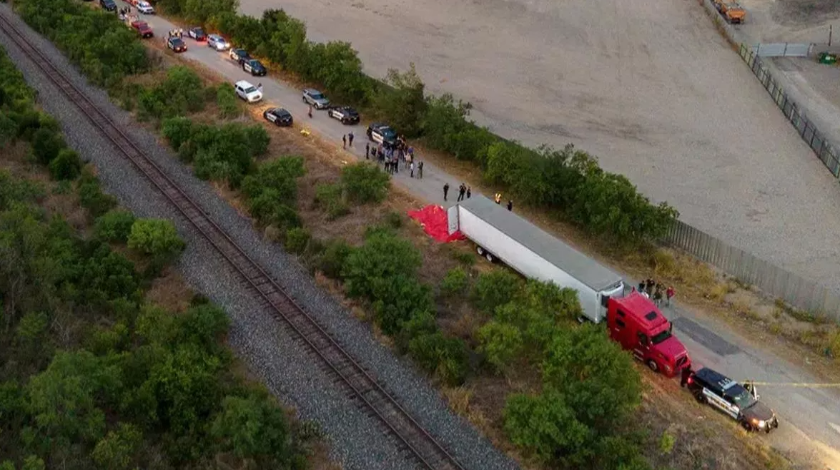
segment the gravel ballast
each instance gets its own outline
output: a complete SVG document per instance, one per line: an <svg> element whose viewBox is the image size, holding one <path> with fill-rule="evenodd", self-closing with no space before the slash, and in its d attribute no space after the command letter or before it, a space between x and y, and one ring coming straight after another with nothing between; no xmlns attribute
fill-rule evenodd
<svg viewBox="0 0 840 470"><path fill-rule="evenodd" d="M282 401L296 408L302 418L317 421L330 441L333 458L345 468L363 470L412 468L377 421L367 416L326 376L311 353L291 339L279 322L259 306L242 281L201 236L157 191L81 114L13 43L5 34L0 34L0 42L32 87L38 90L41 106L60 121L70 146L96 166L105 189L139 216L172 219L189 244L177 267L190 285L226 309L232 320L229 342L231 347ZM52 44L32 31L4 4L0 4L0 14L8 19L94 102L126 130L133 140L255 260L361 363L391 392L408 412L468 469L513 469L517 465L496 449L468 423L451 412L438 394L407 360L394 356L391 351L376 342L368 327L355 319L334 299L317 287L309 274L278 246L264 241L248 219L242 216L215 193L210 185L194 177L156 137L133 123L130 115L112 104L104 91L89 85Z"/></svg>

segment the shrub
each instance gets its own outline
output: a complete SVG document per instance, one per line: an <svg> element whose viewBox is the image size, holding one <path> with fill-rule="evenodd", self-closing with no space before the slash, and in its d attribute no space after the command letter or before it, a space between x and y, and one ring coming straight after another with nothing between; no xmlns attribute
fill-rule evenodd
<svg viewBox="0 0 840 470"><path fill-rule="evenodd" d="M522 282L519 276L503 269L497 269L490 272L479 275L473 287L471 296L474 304L483 311L491 314L498 306L506 304L512 300L521 287Z"/></svg>
<svg viewBox="0 0 840 470"><path fill-rule="evenodd" d="M159 219L138 219L133 223L128 239L128 244L129 248L134 249L151 256L169 260L185 248L185 244L178 234L171 221Z"/></svg>
<svg viewBox="0 0 840 470"><path fill-rule="evenodd" d="M466 346L462 340L455 338L447 338L439 332L421 335L411 340L408 347L409 353L423 368L434 374L448 385L453 386L461 385L465 381L469 367L468 362L469 358Z"/></svg>
<svg viewBox="0 0 840 470"><path fill-rule="evenodd" d="M233 86L228 83L221 83L216 90L216 102L219 109L220 116L223 118L234 118L240 114L240 109L238 99L235 93Z"/></svg>
<svg viewBox="0 0 840 470"><path fill-rule="evenodd" d="M58 154L58 156L49 163L49 169L52 177L57 180L72 180L79 176L81 172L82 163L78 153L65 147Z"/></svg>
<svg viewBox="0 0 840 470"><path fill-rule="evenodd" d="M470 160L482 164L486 161L487 149L499 139L485 128L481 128L470 122L466 118L472 108L471 104L460 101L456 102L451 94L445 94L439 97L431 97L427 98L428 107L421 121L423 140L431 148L448 152L460 160Z"/></svg>
<svg viewBox="0 0 840 470"><path fill-rule="evenodd" d="M361 162L347 165L342 169L341 182L349 197L358 203L381 202L386 198L390 184L388 175L382 171L375 165L368 163Z"/></svg>
<svg viewBox="0 0 840 470"><path fill-rule="evenodd" d="M442 280L440 285L441 293L445 296L451 297L462 293L465 291L468 284L468 276L466 272L463 268L457 267L456 268L450 269Z"/></svg>
<svg viewBox="0 0 840 470"><path fill-rule="evenodd" d="M676 442L676 436L670 432L666 429L662 434L659 441L659 450L662 455L667 455L672 453Z"/></svg>
<svg viewBox="0 0 840 470"><path fill-rule="evenodd" d="M352 249L344 240L339 239L335 239L328 242L318 260L318 268L327 276L334 279L340 278L342 269L346 260Z"/></svg>
<svg viewBox="0 0 840 470"><path fill-rule="evenodd" d="M143 89L138 100L138 115L141 119L148 118L159 119L167 117L184 115L202 110L205 104L205 92L201 78L190 68L183 66L174 66L167 70L165 79L154 87Z"/></svg>
<svg viewBox="0 0 840 470"><path fill-rule="evenodd" d="M87 209L91 216L98 217L109 211L117 205L116 199L112 196L105 194L102 190L98 179L90 172L84 172L78 182L77 190L80 200L80 204Z"/></svg>
<svg viewBox="0 0 840 470"><path fill-rule="evenodd" d="M387 287L381 285L385 280L402 276L408 278L413 278L422 261L422 257L419 251L408 241L383 232L376 232L369 236L364 245L351 251L345 262L342 272L348 294L352 297L364 297L376 299L380 289Z"/></svg>
<svg viewBox="0 0 840 470"><path fill-rule="evenodd" d="M350 212L349 208L344 200L342 187L338 184L320 184L316 186L315 202L318 206L323 208L326 212L329 220L334 220Z"/></svg>
<svg viewBox="0 0 840 470"><path fill-rule="evenodd" d="M523 336L519 328L507 323L492 320L480 328L478 332L478 337L480 344L480 351L485 354L489 363L494 366L497 370L505 370L511 363L514 359L520 355L524 347Z"/></svg>
<svg viewBox="0 0 840 470"><path fill-rule="evenodd" d="M171 147L176 150L179 150L181 146L189 140L193 130L193 123L189 118L183 117L172 117L164 120L162 124L162 133L164 137L168 139Z"/></svg>
<svg viewBox="0 0 840 470"><path fill-rule="evenodd" d="M63 139L58 133L52 130L44 128L40 128L32 135L32 147L33 153L38 162L44 165L48 165L58 156L60 151L66 147Z"/></svg>
<svg viewBox="0 0 840 470"><path fill-rule="evenodd" d="M402 215L397 212L391 211L386 214L385 219L385 224L395 230L397 230L401 228L403 224L404 219Z"/></svg>
<svg viewBox="0 0 840 470"><path fill-rule="evenodd" d="M95 224L94 232L98 240L116 242L126 242L136 219L131 212L123 210L112 210L97 218Z"/></svg>
<svg viewBox="0 0 840 470"><path fill-rule="evenodd" d="M306 249L309 243L311 237L309 232L303 228L299 227L294 227L287 230L285 241L285 247L289 252L297 254L302 254Z"/></svg>

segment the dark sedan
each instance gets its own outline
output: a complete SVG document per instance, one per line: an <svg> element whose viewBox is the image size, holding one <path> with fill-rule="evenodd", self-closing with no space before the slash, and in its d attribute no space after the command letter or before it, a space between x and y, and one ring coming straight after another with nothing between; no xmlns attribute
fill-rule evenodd
<svg viewBox="0 0 840 470"><path fill-rule="evenodd" d="M278 126L291 126L293 123L293 117L288 111L283 108L271 108L264 111L263 115L266 120L273 123Z"/></svg>

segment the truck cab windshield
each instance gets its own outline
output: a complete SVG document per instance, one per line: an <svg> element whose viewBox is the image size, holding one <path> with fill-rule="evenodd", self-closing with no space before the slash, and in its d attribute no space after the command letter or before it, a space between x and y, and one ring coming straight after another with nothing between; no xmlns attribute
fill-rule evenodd
<svg viewBox="0 0 840 470"><path fill-rule="evenodd" d="M651 339L652 344L655 345L660 343L664 341L672 336L671 333L670 329L666 330L664 330L661 332L653 336Z"/></svg>

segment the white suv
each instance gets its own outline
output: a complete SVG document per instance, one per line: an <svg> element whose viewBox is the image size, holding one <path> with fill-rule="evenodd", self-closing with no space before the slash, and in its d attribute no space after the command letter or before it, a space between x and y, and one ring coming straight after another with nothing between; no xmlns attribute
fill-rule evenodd
<svg viewBox="0 0 840 470"><path fill-rule="evenodd" d="M243 80L235 83L235 91L238 96L242 99L250 103L259 102L262 98L262 92L253 85L247 81Z"/></svg>

